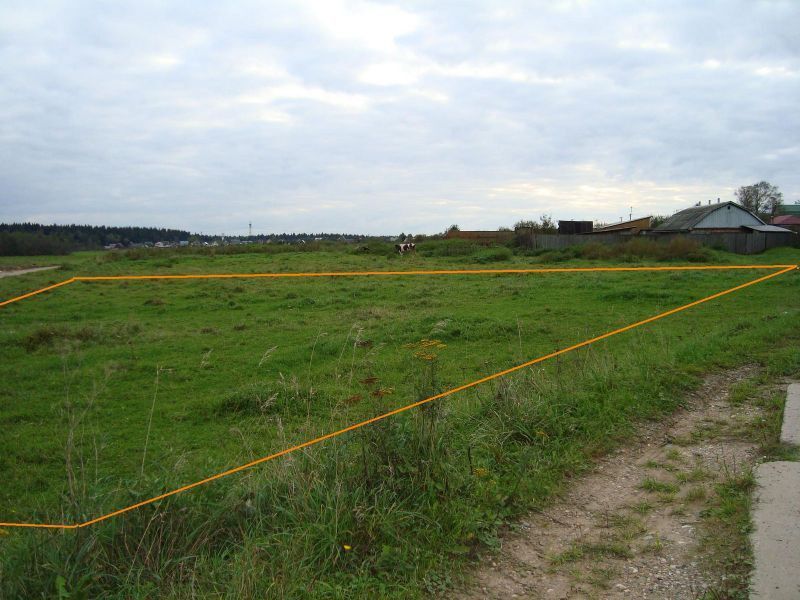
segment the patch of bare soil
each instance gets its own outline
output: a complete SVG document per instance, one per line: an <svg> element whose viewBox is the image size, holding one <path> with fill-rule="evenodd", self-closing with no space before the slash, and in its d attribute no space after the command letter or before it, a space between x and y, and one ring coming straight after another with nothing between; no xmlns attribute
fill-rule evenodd
<svg viewBox="0 0 800 600"><path fill-rule="evenodd" d="M45 267L38 267L22 269L8 270L4 271L0 269L0 278L6 277L17 276L40 271L56 269L59 267L57 266L47 266Z"/></svg>
<svg viewBox="0 0 800 600"><path fill-rule="evenodd" d="M709 573L701 559L698 527L706 500L714 493L713 484L754 464L756 446L741 431L741 425L755 417L751 405L732 406L728 400L730 386L757 373L755 367L745 367L708 376L684 408L663 422L642 424L637 440L599 461L591 473L575 482L563 497L544 510L525 519L506 536L498 556L488 557L478 571L473 587L455 596L465 599L505 598L633 598L684 599L700 597L707 588L718 583L719 574Z"/></svg>

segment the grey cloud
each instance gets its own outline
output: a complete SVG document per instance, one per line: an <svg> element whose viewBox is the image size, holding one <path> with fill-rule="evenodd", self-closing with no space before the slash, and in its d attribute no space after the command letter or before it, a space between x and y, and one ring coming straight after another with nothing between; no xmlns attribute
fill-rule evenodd
<svg viewBox="0 0 800 600"><path fill-rule="evenodd" d="M686 2L664 4L635 2L510 2L500 11L495 3L326 3L326 13L315 12L314 3L189 3L132 5L83 3L6 4L0 11L0 219L166 225L206 231L243 231L251 219L259 230L438 231L453 222L470 227L493 227L540 214L614 220L632 203L642 212L670 213L689 202L730 194L735 186L765 178L780 186L790 201L800 196L800 177L795 169L800 130L796 107L800 94L800 42L794 31L800 9L794 2Z"/></svg>

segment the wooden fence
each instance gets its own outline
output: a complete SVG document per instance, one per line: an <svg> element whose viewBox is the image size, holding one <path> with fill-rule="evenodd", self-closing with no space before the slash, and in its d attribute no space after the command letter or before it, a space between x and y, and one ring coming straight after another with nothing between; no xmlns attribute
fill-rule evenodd
<svg viewBox="0 0 800 600"><path fill-rule="evenodd" d="M703 245L740 254L756 254L772 248L784 246L795 247L800 247L800 235L792 233L768 233L754 231L750 232L689 233L686 237L696 240ZM663 237L666 241L683 234L649 234L647 238L654 238L659 240Z"/></svg>
<svg viewBox="0 0 800 600"><path fill-rule="evenodd" d="M791 233L766 233L754 231L745 232L688 233L690 234L670 233L660 234L646 233L639 236L659 242L666 242L677 237L686 237L697 241L702 245L721 249L740 254L756 254L772 248L781 246L800 247L800 235ZM590 243L615 244L627 241L636 237L629 234L612 233L602 234L542 234L518 229L516 239L520 245L530 248L550 250L562 249L572 246Z"/></svg>
<svg viewBox="0 0 800 600"><path fill-rule="evenodd" d="M447 232L445 236L446 239L462 239L471 241L486 245L507 243L515 239L515 232L510 230L494 231L462 231L453 229Z"/></svg>

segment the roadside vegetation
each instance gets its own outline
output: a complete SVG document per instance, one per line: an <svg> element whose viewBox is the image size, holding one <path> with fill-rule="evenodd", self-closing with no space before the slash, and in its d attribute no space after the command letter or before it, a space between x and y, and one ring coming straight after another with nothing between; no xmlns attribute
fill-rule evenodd
<svg viewBox="0 0 800 600"><path fill-rule="evenodd" d="M750 597L748 585L753 563L753 556L749 537L752 532L751 510L756 484L753 470L748 465L725 473L720 482L714 486L714 492L701 515L703 519L703 549L706 562L715 572L722 574L721 583L705 595L707 599L725 598L745 600ZM740 383L731 390L730 401L734 406L755 408L754 416L740 421L717 435L731 435L757 444L758 462L800 460L800 449L780 443L780 438L786 394L785 386L775 384L787 375L797 378L800 370L774 369L768 361L766 367L755 376Z"/></svg>
<svg viewBox="0 0 800 600"><path fill-rule="evenodd" d="M626 262L643 260L662 261L708 262L720 257L720 253L702 245L695 240L681 237L674 238L667 242L659 242L649 239L635 237L628 241L617 244L590 243L561 250L552 250L548 251L534 250L531 254L540 256L544 262L558 262L575 258L580 258L590 260L612 260Z"/></svg>
<svg viewBox="0 0 800 600"><path fill-rule="evenodd" d="M0 422L7 433L0 440L0 521L73 522L86 520L323 433L755 278L764 272L661 273L155 282L78 283L1 310ZM0 595L11 597L417 597L449 590L480 551L494 546L501 527L547 500L562 484L628 436L639 419L654 419L676 408L704 371L756 361L783 375L800 372L799 278L789 274L678 315L245 472L74 532L0 529ZM383 245L217 253L180 250L78 254L56 259L63 269L0 282L3 298L79 274L380 270L521 266L551 262L548 256L446 241L421 243L415 256L398 257ZM660 257L632 245L618 254L595 256L585 247L564 266L692 259L686 253ZM797 262L798 252L784 249L755 258L766 263ZM707 251L701 260L734 263L754 259Z"/></svg>

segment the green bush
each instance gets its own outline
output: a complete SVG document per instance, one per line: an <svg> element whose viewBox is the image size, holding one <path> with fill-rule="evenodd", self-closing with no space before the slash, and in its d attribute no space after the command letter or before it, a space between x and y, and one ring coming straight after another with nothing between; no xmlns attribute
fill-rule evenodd
<svg viewBox="0 0 800 600"><path fill-rule="evenodd" d="M704 262L712 259L712 252L695 240L680 235L665 242L641 237L634 237L627 241L615 244L605 244L598 242L590 242L582 245L569 247L561 250L543 251L539 250L539 255L543 262L558 262L578 258L590 260L604 260L633 261L643 259L662 261L671 261Z"/></svg>
<svg viewBox="0 0 800 600"><path fill-rule="evenodd" d="M444 240L428 241L418 244L416 248L418 253L424 256L429 257L469 256L475 254L484 247L468 240L454 239L452 240Z"/></svg>
<svg viewBox="0 0 800 600"><path fill-rule="evenodd" d="M369 241L369 242L357 244L349 250L353 254L367 254L381 256L392 256L398 253L397 252L393 244L380 241Z"/></svg>
<svg viewBox="0 0 800 600"><path fill-rule="evenodd" d="M498 262L507 261L512 258L513 254L510 248L503 246L498 246L480 252L476 254L475 259L478 263Z"/></svg>
<svg viewBox="0 0 800 600"><path fill-rule="evenodd" d="M260 244L246 244L219 246L195 246L160 248L134 248L104 252L98 258L98 262L115 262L123 260L135 261L156 258L173 259L177 257L196 256L212 256L255 254L276 254L318 252L340 252L355 246L341 242L315 241L302 244L284 244L280 243Z"/></svg>

